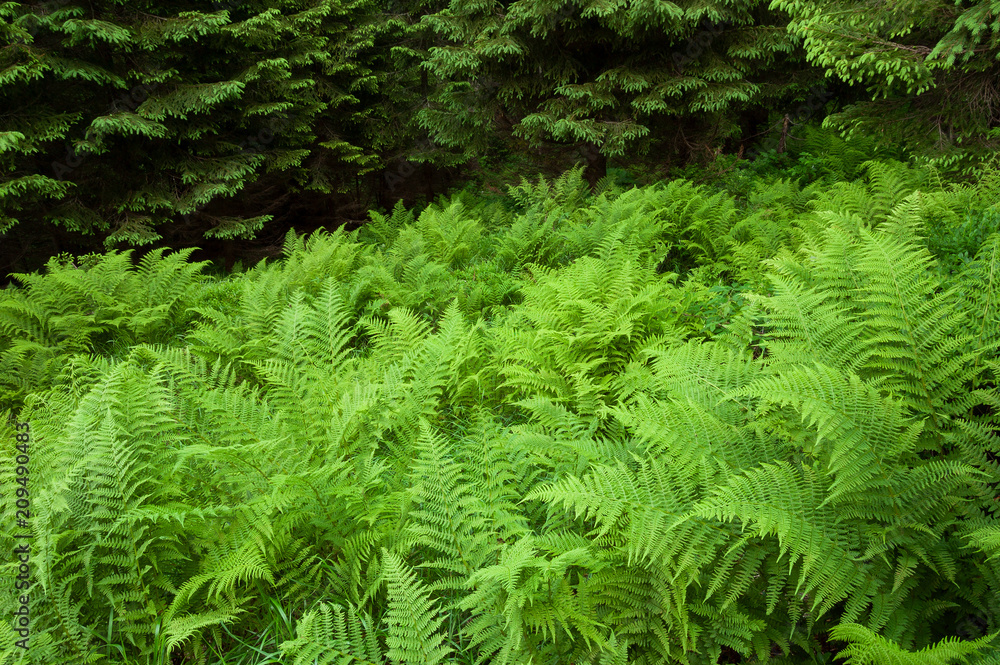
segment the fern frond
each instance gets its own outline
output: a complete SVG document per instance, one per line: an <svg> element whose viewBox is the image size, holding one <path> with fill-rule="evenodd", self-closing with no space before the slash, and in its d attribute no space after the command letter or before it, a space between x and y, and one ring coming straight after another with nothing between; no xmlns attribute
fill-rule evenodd
<svg viewBox="0 0 1000 665"><path fill-rule="evenodd" d="M828 491L827 481L809 467L797 469L788 463L763 464L759 469L748 471L715 490L712 496L693 508L690 515L728 521L737 519L753 528L759 536L773 535L777 537L781 553L790 553L789 562L791 566L801 559L802 566L795 593L815 593L813 608L819 606L822 614L843 598L850 596L863 582L864 567L859 567L860 545L859 535L852 529L840 524L837 512L822 504Z"/></svg>
<svg viewBox="0 0 1000 665"><path fill-rule="evenodd" d="M909 405L937 420L948 399L963 391L971 377L968 368L979 352L968 348L971 337L967 333L966 313L958 309L954 291L937 292L937 285L927 271L928 254L885 234L872 234L862 229L863 246L858 266L867 279L867 293L859 300L865 304L862 315L873 334L871 365L888 373L886 387L901 395Z"/></svg>
<svg viewBox="0 0 1000 665"><path fill-rule="evenodd" d="M848 642L848 646L840 652L847 665L947 665L959 659L965 660L967 656L977 653L991 643L1000 633L996 633L971 641L963 641L956 637L944 639L917 652L906 651L893 642L886 639L861 625L846 623L834 627L831 631L831 638Z"/></svg>
<svg viewBox="0 0 1000 665"><path fill-rule="evenodd" d="M283 656L293 658L292 665L328 665L350 663L358 663L362 665L380 665L385 662L385 655L378 641L372 618L349 605L346 610L337 604L321 603L301 618L296 627L296 638L282 643L279 647Z"/></svg>
<svg viewBox="0 0 1000 665"><path fill-rule="evenodd" d="M493 554L495 539L485 517L486 506L476 495L461 468L450 456L446 442L426 429L424 433L415 443L419 456L415 461L412 473L413 482L409 490L414 505L408 530L414 535L415 542L430 550L422 565L439 572L440 578L431 585L433 589L460 589L468 576L481 567Z"/></svg>
<svg viewBox="0 0 1000 665"><path fill-rule="evenodd" d="M451 648L445 645L445 636L439 632L444 619L439 617L428 592L398 555L388 550L382 550L383 574L387 587L388 605L383 621L388 631L386 641L388 648L387 657L402 663L417 665L432 665L444 661L451 652Z"/></svg>

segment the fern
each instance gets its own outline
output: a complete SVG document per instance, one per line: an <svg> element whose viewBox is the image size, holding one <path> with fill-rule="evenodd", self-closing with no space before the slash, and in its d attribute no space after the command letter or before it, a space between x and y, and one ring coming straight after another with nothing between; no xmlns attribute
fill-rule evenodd
<svg viewBox="0 0 1000 665"><path fill-rule="evenodd" d="M383 573L389 598L387 611L383 621L388 631L386 641L388 648L387 657L402 663L427 664L442 662L452 650L443 644L445 637L437 632L442 622L441 618L437 616L432 602L420 583L399 557L391 552L383 550Z"/></svg>
<svg viewBox="0 0 1000 665"><path fill-rule="evenodd" d="M455 461L446 457L447 451L442 440L426 430L416 444L419 455L412 470L414 481L409 490L414 505L410 511L409 528L416 546L428 551L422 565L434 572L430 589L448 591L461 589L466 579L475 571L482 567L492 554L491 527L485 519L486 506L472 490L470 484Z"/></svg>
<svg viewBox="0 0 1000 665"><path fill-rule="evenodd" d="M422 212L415 226L422 236L432 258L437 261L453 268L460 267L478 256L482 250L481 244L482 228L478 221L467 214L461 202L455 202L440 211L432 206Z"/></svg>
<svg viewBox="0 0 1000 665"><path fill-rule="evenodd" d="M376 244L387 246L396 238L400 229L415 222L413 212L405 208L403 201L399 200L395 204L391 215L386 216L374 211L370 212L371 221L363 226L362 235L374 240Z"/></svg>
<svg viewBox="0 0 1000 665"><path fill-rule="evenodd" d="M676 317L676 297L669 283L656 277L652 271L640 271L625 258L616 258L608 262L586 258L558 272L539 272L538 285L525 289L524 316L528 325L504 343L512 345L510 351L502 350L502 356L508 359L501 371L508 377L507 384L522 394L535 393L576 409L582 415L593 417L599 414L606 403L610 378L624 367L647 339L665 332Z"/></svg>
<svg viewBox="0 0 1000 665"><path fill-rule="evenodd" d="M22 383L11 369L4 384L32 429L33 649L52 662L284 659L289 662L712 663L735 651L747 662L824 660L832 647L855 659L948 657L977 639L979 662L992 662L983 637L997 632L997 374L993 237L955 274L941 269L929 249L928 219L982 206L990 185L947 188L929 171L868 165L869 180L825 193L780 180L738 199L683 182L590 195L574 173L556 183L522 184L508 210L465 193L413 217L401 209L364 232L286 236L284 258L220 280L201 279L194 264L151 253L135 268L120 255L85 260L84 270L61 264L5 296L2 352L40 370ZM17 450L0 445L0 483L16 490ZM12 548L16 506L6 503L0 546ZM17 562L0 563L0 582L14 584ZM16 654L0 631L0 659ZM847 645L828 638L844 627Z"/></svg>
<svg viewBox="0 0 1000 665"><path fill-rule="evenodd" d="M578 166L567 171L551 183L540 177L536 184L529 183L523 176L519 185L508 187L507 194L521 212L527 212L533 209L545 213L556 207L571 208L583 201L589 194L589 188L583 178L583 166Z"/></svg>
<svg viewBox="0 0 1000 665"><path fill-rule="evenodd" d="M346 610L341 606L322 603L302 617L297 627L297 638L282 643L280 647L283 655L293 658L293 665L328 665L334 663L359 663L365 665L379 665L385 661L384 651L378 642L371 617L349 606Z"/></svg>
<svg viewBox="0 0 1000 665"><path fill-rule="evenodd" d="M848 646L840 652L848 665L872 665L876 663L891 663L901 665L927 665L938 664L945 665L960 659L964 662L966 656L976 653L996 638L997 633L974 641L962 642L956 638L946 639L915 653L904 650L892 642L885 639L862 626L854 624L843 624L834 628L831 634L833 638L849 642ZM981 659L973 659L976 664L989 662Z"/></svg>
<svg viewBox="0 0 1000 665"><path fill-rule="evenodd" d="M45 386L54 380L62 363L72 354L84 352L109 353L139 342L174 342L177 334L186 329L190 320L185 310L196 300L196 292L202 281L199 273L208 262L189 263L190 249L165 256L161 248L147 253L135 268L131 263L131 252L110 253L102 257L80 257L80 266L67 256L52 258L47 265L45 274L13 275L24 284L23 289L4 290L0 302L0 385L5 385L11 396L21 397L33 388Z"/></svg>

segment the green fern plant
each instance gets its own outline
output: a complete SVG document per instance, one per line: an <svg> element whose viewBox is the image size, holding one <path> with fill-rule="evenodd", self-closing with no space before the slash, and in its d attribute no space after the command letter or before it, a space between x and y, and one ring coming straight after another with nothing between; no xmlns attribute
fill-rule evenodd
<svg viewBox="0 0 1000 665"><path fill-rule="evenodd" d="M954 583L963 567L977 565L973 552L961 553L942 538L953 530L966 531L968 522L984 527L975 509L994 470L981 453L996 448L995 435L976 427L971 406L987 396L968 390L984 370L973 361L986 350L964 332L969 323L954 290L942 291L928 257L903 225L875 233L854 225L828 231L827 241L799 254L808 267L788 258L774 262L774 296L751 298L764 307L764 359L717 355L714 362L696 362L702 355L667 347L650 351L663 359L649 370L638 365L623 376L626 403L615 412L627 429L655 445L637 464L598 465L581 475L572 474L528 495L586 519L603 559L627 562L605 574L608 588L654 585L657 571L673 583L652 597L672 608L645 629L675 636L671 641L630 640L658 658L682 659L671 643L714 657L721 644L765 659L771 643L756 638L798 625L788 636L802 648L815 649L806 639L819 619L838 608L844 623L862 619L871 630L885 630L905 648L924 646L928 636L915 631L914 617L946 597L958 614L983 612L985 596L960 592ZM690 596L698 585L706 590L700 602ZM611 603L630 622L640 618ZM785 560L781 576L771 565Z"/></svg>
<svg viewBox="0 0 1000 665"><path fill-rule="evenodd" d="M841 653L847 665L873 665L881 663L898 663L902 665L927 665L938 663L944 665L958 660L983 665L1000 661L1000 657L995 652L992 656L975 658L971 661L966 661L967 656L976 654L997 637L998 633L972 641L963 642L957 639L947 639L914 653L902 649L862 626L854 624L840 624L830 634L836 639L850 643Z"/></svg>
<svg viewBox="0 0 1000 665"><path fill-rule="evenodd" d="M363 665L379 665L385 662L384 648L379 644L378 635L371 617L350 606L345 609L341 606L322 603L301 618L298 624L296 638L281 643L281 655L292 658L293 665L330 665L334 663L353 662Z"/></svg>
<svg viewBox="0 0 1000 665"><path fill-rule="evenodd" d="M137 282L107 306L120 321L74 337L54 310L80 310L80 284L129 285L135 271L121 255L89 259L97 273L59 267L10 299L6 344L30 333L52 347L49 372L23 387L23 408L0 410L32 424L33 656L65 663L385 662L706 664L737 654L747 662L829 662L834 650L862 662L967 656L991 663L990 636L1000 630L997 503L998 397L995 235L955 275L939 270L924 238L930 215L981 203L990 187L916 186L892 165L882 183L820 195L780 181L757 189L753 205L685 183L579 195L578 176L523 190L520 203L496 218L467 193L370 233L289 234L284 258L220 280L196 279L173 291L167 270L155 256L144 278L171 308L155 311ZM0 484L17 491L17 454L6 418L0 428ZM0 547L13 548L16 505L1 506ZM682 247L691 267L684 282L661 262ZM0 583L12 589L17 563L0 563ZM0 659L18 655L0 626ZM13 611L15 600L3 594L0 612Z"/></svg>
<svg viewBox="0 0 1000 665"><path fill-rule="evenodd" d="M383 551L383 573L389 598L388 607L383 620L387 628L387 657L395 661L408 664L432 665L443 661L452 650L443 644L445 636L437 632L443 620L436 613L428 593L399 557L390 551Z"/></svg>
<svg viewBox="0 0 1000 665"><path fill-rule="evenodd" d="M668 278L661 278L652 269L640 270L627 256L627 248L607 260L585 257L558 272L541 268L534 271L536 284L524 289L525 300L519 311L520 322L506 331L499 354L505 361L501 370L516 397L538 396L571 408L587 418L599 417L609 398L608 390L612 377L624 367L644 342L656 336L666 334L679 315L677 308L680 299Z"/></svg>
<svg viewBox="0 0 1000 665"><path fill-rule="evenodd" d="M165 249L148 252L134 267L131 260L131 251L76 259L66 256L55 257L49 261L44 274L21 274L13 275L24 287L0 291L0 383L8 401L21 399L31 389L43 387L53 381L67 358L76 353L116 353L141 341L170 343L186 329L192 319L186 309L195 302L204 279L200 274L207 262L194 263L187 261L193 250L189 249L164 256Z"/></svg>

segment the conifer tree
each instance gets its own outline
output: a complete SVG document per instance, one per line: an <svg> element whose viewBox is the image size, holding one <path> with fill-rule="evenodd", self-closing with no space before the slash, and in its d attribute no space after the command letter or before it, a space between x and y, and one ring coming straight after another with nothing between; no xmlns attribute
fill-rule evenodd
<svg viewBox="0 0 1000 665"><path fill-rule="evenodd" d="M694 4L554 1L478 2L453 0L446 10L425 17L425 21L445 42L430 49L426 66L443 81L429 106L418 117L438 143L465 148L471 155L484 151L494 133L509 125L514 134L537 146L548 140L578 146L586 160L591 185L604 175L605 159L648 148L656 138L667 138L671 145L689 152L699 134L709 142L736 133L740 128L731 115L785 91L771 82L778 63L793 57L793 38L784 31L782 16L771 13L760 0L714 1Z"/></svg>
<svg viewBox="0 0 1000 665"><path fill-rule="evenodd" d="M359 56L372 43L370 0L295 0L288 2L193 3L172 1L119 3L48 0L44 2L8 2L0 6L0 34L11 44L0 53L0 233L20 222L56 224L71 230L105 236L105 244L144 244L160 238L166 224L182 220L207 236L226 238L253 235L270 217L268 209L251 214L229 214L220 201L234 196L264 177L273 189L306 188L326 192L343 185L345 167L353 174L375 167L377 160L364 138L365 96L378 81Z"/></svg>
<svg viewBox="0 0 1000 665"><path fill-rule="evenodd" d="M776 0L774 5L792 15L787 29L802 38L810 61L827 69L827 74L867 90L866 98L829 117L827 123L847 133L872 134L886 145L898 145L931 157L940 166L959 165L965 157L995 151L1000 143L1000 26L997 20L1000 5L994 0L955 2L948 0L922 0L918 2L872 3L855 0Z"/></svg>
<svg viewBox="0 0 1000 665"><path fill-rule="evenodd" d="M422 16L440 11L447 4L440 0L388 0L380 5L378 32L372 52L374 70L384 73L378 104L378 124L372 123L372 141L384 164L377 200L385 204L383 194L391 195L408 180L422 177L427 185L427 199L432 199L430 166L448 167L468 161L463 150L440 145L431 140L428 131L417 122L417 113L428 104L439 82L422 63L427 57L429 49L440 42L432 31L421 22Z"/></svg>

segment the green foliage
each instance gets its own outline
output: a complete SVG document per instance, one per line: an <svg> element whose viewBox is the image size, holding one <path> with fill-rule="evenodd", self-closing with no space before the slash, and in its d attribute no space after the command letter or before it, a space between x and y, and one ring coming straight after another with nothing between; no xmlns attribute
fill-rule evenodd
<svg viewBox="0 0 1000 665"><path fill-rule="evenodd" d="M243 192L243 200L258 181L267 186L328 192L343 188L347 180L378 165L364 122L374 109L367 98L379 87L379 77L367 52L374 40L370 2L307 0L276 5L272 2L229 3L194 11L188 2L81 3L67 2L7 2L0 11L0 29L12 42L0 55L0 99L11 112L0 117L0 160L4 173L0 186L0 232L18 223L51 224L103 238L105 246L149 244L169 232L168 224L196 215L207 238L251 237L272 217L244 201L221 202Z"/></svg>
<svg viewBox="0 0 1000 665"><path fill-rule="evenodd" d="M868 158L902 158L901 146L943 171L973 171L977 158L994 150L998 137L996 0L883 3L801 0L710 0L692 3L533 2L307 0L198 3L34 0L0 5L0 101L11 111L0 116L0 233L37 228L99 236L107 248L199 237L227 240L255 237L268 222L297 214L307 192L332 200L339 215L422 189L431 201L436 178L429 168L399 191L415 164L460 167L462 180L487 180L480 167L504 163L507 177L585 163L588 188L596 194L629 187L637 179L607 167L607 159L648 157L650 171L711 162L725 189L741 198L749 194L756 174L773 173L800 183L856 179ZM453 269L481 251L470 225L464 241L432 240L438 222L429 219L421 228L429 259ZM407 279L433 299L444 288L438 266L417 262ZM488 233L508 228L490 215L457 217ZM490 307L509 300L505 291L470 295ZM734 168L748 150L756 155L751 166ZM830 131L802 127L806 115ZM509 211L520 204L516 193L503 204ZM394 218L379 233L406 225ZM823 71L835 81L821 89Z"/></svg>
<svg viewBox="0 0 1000 665"><path fill-rule="evenodd" d="M68 353L116 354L139 342L168 342L185 329L191 319L186 310L202 280L199 274L206 263L188 263L192 250L184 250L164 257L164 249L148 252L135 267L131 261L131 251L73 258L66 256L55 257L48 262L45 275L19 274L13 276L23 284L23 289L6 290L0 302L0 388L4 391L3 404L16 393L21 395L51 383L59 373Z"/></svg>
<svg viewBox="0 0 1000 665"><path fill-rule="evenodd" d="M325 664L355 662L367 665L376 665L384 662L383 652L375 638L370 615L359 615L354 609L349 607L346 612L341 606L321 604L303 617L297 626L298 634L296 639L284 642L281 646L282 652L294 654L293 665Z"/></svg>
<svg viewBox="0 0 1000 665"><path fill-rule="evenodd" d="M1000 233L1000 207L994 206L982 211L968 212L962 219L956 220L957 215L944 215L934 220L934 225L928 228L929 238L928 243L930 251L940 258L942 268L954 272L971 261L989 236Z"/></svg>
<svg viewBox="0 0 1000 665"><path fill-rule="evenodd" d="M771 13L754 1L702 3L688 6L584 2L518 2L496 5L455 0L446 8L425 15L421 22L437 36L423 63L440 82L417 115L420 124L437 143L464 151L469 156L485 153L503 124L511 123L514 135L528 140L532 146L554 141L583 149L578 155L586 163L595 163L599 155L620 157L631 151L648 149L653 138L681 145L685 123L690 134L730 135L737 132L732 113L789 92L771 83L771 73L793 62L791 37L785 33L783 16Z"/></svg>
<svg viewBox="0 0 1000 665"><path fill-rule="evenodd" d="M710 664L737 654L745 662L946 662L994 663L1000 628L1000 515L997 511L1000 337L996 281L1000 234L987 234L968 260L955 260L932 225L948 213L985 214L996 180L954 186L927 169L872 160L859 180L801 186L786 178L758 183L745 199L683 180L628 190L606 182L592 195L577 168L553 182L521 183L503 204L464 192L412 215L400 207L360 231L286 236L283 259L211 281L183 254L149 253L133 268L126 253L53 261L44 275L19 276L20 287L0 292L0 374L14 420L30 423L30 527L19 527L13 501L0 506L0 547L13 549L17 533L31 532L32 657L59 663L557 663ZM0 482L9 496L20 488L13 426L0 421ZM0 664L17 662L12 632L0 625ZM13 589L18 563L0 562L0 583ZM11 613L17 600L3 593L0 612Z"/></svg>
<svg viewBox="0 0 1000 665"><path fill-rule="evenodd" d="M800 38L810 61L847 83L865 87L866 93L861 100L828 117L825 124L849 134L873 136L885 146L898 146L927 157L934 164L945 169L968 168L975 157L995 151L998 138L997 130L997 57L1000 47L1000 31L993 17L999 8L994 0L954 3L947 0L875 4L857 1L778 0L772 5L790 15L788 31Z"/></svg>
<svg viewBox="0 0 1000 665"><path fill-rule="evenodd" d="M450 652L449 648L441 644L445 637L437 632L443 619L436 617L428 592L424 589L412 571L407 571L398 555L384 550L383 574L388 588L389 604L384 620L388 627L387 641L389 648L387 656L395 661L409 665L424 664L433 665L443 660Z"/></svg>
<svg viewBox="0 0 1000 665"><path fill-rule="evenodd" d="M967 642L962 642L956 639L946 639L932 647L928 647L916 653L908 652L889 642L862 626L854 624L842 624L831 631L834 637L852 644L841 653L847 665L873 665L879 663L892 663L902 665L929 665L939 663L943 665L961 659L964 663L966 655L975 653L990 642L997 634ZM978 663L995 661L995 657L988 660L981 658L972 661Z"/></svg>
<svg viewBox="0 0 1000 665"><path fill-rule="evenodd" d="M744 169L752 183L757 179L788 178L805 185L821 180L831 184L840 181L851 181L864 175L864 164L874 158L888 159L898 157L898 153L878 144L869 136L853 136L847 141L834 131L807 124L800 128L792 127L787 138L787 146L785 152L780 153L773 149L762 152Z"/></svg>

